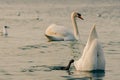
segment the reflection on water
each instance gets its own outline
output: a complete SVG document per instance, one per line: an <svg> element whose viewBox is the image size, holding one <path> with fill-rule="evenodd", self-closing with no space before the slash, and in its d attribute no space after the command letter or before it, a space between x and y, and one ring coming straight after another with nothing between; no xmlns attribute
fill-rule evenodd
<svg viewBox="0 0 120 80"><path fill-rule="evenodd" d="M100 70L96 71L86 72L74 71L76 70L72 71L70 71L74 68L69 69L71 70L65 70L68 74L68 76L61 76L67 79L68 80L103 80L104 76L105 76L105 72ZM53 70L63 70L61 69L65 66L51 66L47 67L49 66L43 66L48 68L52 71Z"/></svg>
<svg viewBox="0 0 120 80"><path fill-rule="evenodd" d="M98 70L98 71L84 72L85 71L80 72L82 71L77 71L73 69L75 68L71 67L70 70L63 70L61 69L65 66L51 66L43 65L41 66L31 66L31 67L27 69L23 69L22 72L29 72L42 71L48 72L49 70L50 72L54 71L52 72L56 71L60 71L60 70L64 71L68 73L68 76L60 76L68 80L103 80L105 75L105 71Z"/></svg>
<svg viewBox="0 0 120 80"><path fill-rule="evenodd" d="M84 72L76 71L72 72L68 71L68 74L72 75L70 76L63 76L63 77L68 79L66 80L103 80L104 76L105 76L105 72L104 71L100 71L90 72Z"/></svg>

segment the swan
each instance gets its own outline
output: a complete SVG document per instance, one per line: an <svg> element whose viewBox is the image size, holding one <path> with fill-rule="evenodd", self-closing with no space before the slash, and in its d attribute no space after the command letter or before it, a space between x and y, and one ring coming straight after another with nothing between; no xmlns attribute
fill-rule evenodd
<svg viewBox="0 0 120 80"><path fill-rule="evenodd" d="M48 41L67 41L78 40L79 38L79 33L76 21L76 17L80 18L82 21L83 19L80 13L74 12L73 13L72 11L71 16L73 27L74 33L70 30L68 30L70 29L63 26L60 26L55 24L51 24L46 30L45 32L45 36L50 40Z"/></svg>
<svg viewBox="0 0 120 80"><path fill-rule="evenodd" d="M1 29L0 34L2 36L7 36L8 34L7 30L8 26L3 26L3 29Z"/></svg>
<svg viewBox="0 0 120 80"><path fill-rule="evenodd" d="M98 38L96 30L96 26L94 25L91 29L88 39L87 43L83 51L83 53L81 57L76 61L72 61L73 64L74 62L75 69L81 71L97 71L95 70L99 71L97 70L101 71L104 71L105 69L105 59L103 50L101 45L99 41L98 42ZM70 66L69 65L69 68L67 68L69 71ZM72 64L68 64L70 65Z"/></svg>

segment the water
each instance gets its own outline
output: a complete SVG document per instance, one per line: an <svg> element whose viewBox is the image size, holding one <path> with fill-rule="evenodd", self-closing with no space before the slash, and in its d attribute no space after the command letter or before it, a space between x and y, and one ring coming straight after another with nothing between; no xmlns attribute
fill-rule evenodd
<svg viewBox="0 0 120 80"><path fill-rule="evenodd" d="M56 0L29 0L31 1L23 0L0 0L0 14L1 12L0 21L0 25L1 27L6 25L10 27L8 30L9 35L6 37L1 36L0 39L0 80L119 80L120 78L120 73L119 69L120 63L119 64L120 58L120 23L120 14L119 16L120 11L119 6L120 8L120 1L118 0L108 0L110 1L103 0L99 1L95 0L86 0L82 1L76 0L72 1L66 0L67 1L61 0L62 1ZM66 66L70 59L72 59L72 58L76 60L81 56L82 49L81 42L73 41L50 42L48 42L46 36L45 38L44 33L46 29L50 24L55 23L59 25L61 25L72 28L71 20L70 18L70 14L73 10L74 11L80 12L85 20L81 21L77 20L78 26L80 26L79 28L82 44L85 44L91 27L95 24L97 25L97 30L99 38L99 39L102 43L103 48L104 50L106 61L106 68L105 73L98 72L100 73L83 72L75 71L73 64L70 70L71 71L57 70L55 69L58 68L62 66Z"/></svg>

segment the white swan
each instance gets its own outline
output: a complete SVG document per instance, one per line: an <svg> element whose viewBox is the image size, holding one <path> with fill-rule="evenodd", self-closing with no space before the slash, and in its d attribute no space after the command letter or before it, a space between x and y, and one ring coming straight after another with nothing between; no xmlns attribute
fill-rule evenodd
<svg viewBox="0 0 120 80"><path fill-rule="evenodd" d="M0 34L2 36L7 36L8 34L7 30L8 26L3 26L3 29L1 29Z"/></svg>
<svg viewBox="0 0 120 80"><path fill-rule="evenodd" d="M74 33L70 30L68 30L70 29L63 26L61 26L54 24L50 25L46 30L45 32L45 36L51 41L65 41L70 40L68 41L73 40L78 40L79 38L79 33L77 25L76 20L75 21L76 17L77 17L83 20L83 18L82 18L80 13L74 12L72 12L71 17L72 20Z"/></svg>
<svg viewBox="0 0 120 80"><path fill-rule="evenodd" d="M83 53L80 59L79 60L74 62L74 67L75 65L76 70L85 71L100 70L105 70L105 60L103 50L101 45L99 41L98 42L98 38L95 26L93 26L89 35L87 43L83 51Z"/></svg>

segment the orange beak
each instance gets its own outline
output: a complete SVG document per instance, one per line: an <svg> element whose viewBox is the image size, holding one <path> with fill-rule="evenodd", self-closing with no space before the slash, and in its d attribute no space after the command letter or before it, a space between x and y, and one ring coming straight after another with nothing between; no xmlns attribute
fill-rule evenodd
<svg viewBox="0 0 120 80"><path fill-rule="evenodd" d="M80 16L78 17L82 20L85 20Z"/></svg>

